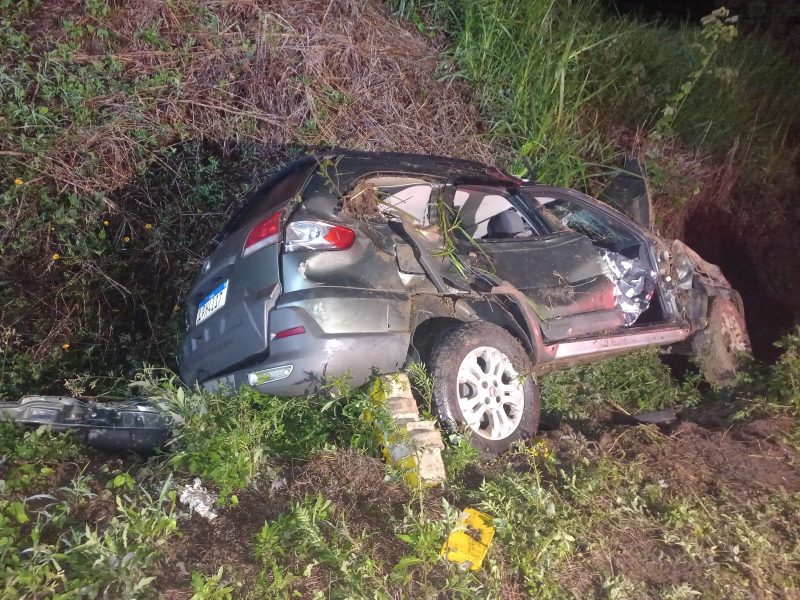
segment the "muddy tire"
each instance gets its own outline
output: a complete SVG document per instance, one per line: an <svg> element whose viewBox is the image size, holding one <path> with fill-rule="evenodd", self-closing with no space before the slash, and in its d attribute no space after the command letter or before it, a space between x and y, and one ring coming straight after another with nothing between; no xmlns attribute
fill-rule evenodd
<svg viewBox="0 0 800 600"><path fill-rule="evenodd" d="M434 383L433 396L434 409L443 428L449 433L457 432L466 434L472 444L486 457L496 456L508 450L511 445L534 435L538 427L541 407L538 385L530 374L531 363L521 344L509 333L500 327L484 322L465 323L442 334L432 353L429 364Z"/></svg>
<svg viewBox="0 0 800 600"><path fill-rule="evenodd" d="M737 371L737 363L741 353L751 353L751 347L740 299L738 295L731 298L715 297L711 299L706 329L698 333L692 341L694 354L698 358L703 375L710 383L727 388L735 383Z"/></svg>

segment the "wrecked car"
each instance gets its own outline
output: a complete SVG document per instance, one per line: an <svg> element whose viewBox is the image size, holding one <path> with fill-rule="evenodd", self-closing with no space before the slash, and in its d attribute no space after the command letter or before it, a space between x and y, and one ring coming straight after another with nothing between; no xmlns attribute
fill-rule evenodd
<svg viewBox="0 0 800 600"><path fill-rule="evenodd" d="M475 162L433 156L340 151L306 156L282 169L255 191L219 234L187 297L188 322L179 360L182 380L213 390L249 385L266 394L290 396L312 393L326 380L345 375L358 385L376 372L394 372L416 360L426 364L434 380L433 408L445 430L466 432L474 445L487 454L496 454L537 431L541 405L535 374L653 345L698 356L709 381L727 383L735 372L736 353L750 348L741 299L719 270L679 241L667 243L650 232L648 210L639 202L627 202L638 223L610 206L578 191L539 184ZM619 198L630 200L643 178L627 172Z"/></svg>

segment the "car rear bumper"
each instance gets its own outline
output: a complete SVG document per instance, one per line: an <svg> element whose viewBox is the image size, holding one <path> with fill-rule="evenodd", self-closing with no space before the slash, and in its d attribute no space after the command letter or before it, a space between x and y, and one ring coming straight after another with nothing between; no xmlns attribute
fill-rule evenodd
<svg viewBox="0 0 800 600"><path fill-rule="evenodd" d="M344 377L353 386L361 385L375 372L393 372L401 368L406 359L409 343L409 331L380 329L367 326L368 331L328 333L324 331L304 307L295 305L273 309L269 316L269 328L271 337L280 331L303 329L303 333L272 339L269 344L269 354L263 359L202 382L203 388L215 392L223 388L234 390L246 385L266 394L282 396L293 396L316 392L327 382ZM314 308L321 308L318 301Z"/></svg>

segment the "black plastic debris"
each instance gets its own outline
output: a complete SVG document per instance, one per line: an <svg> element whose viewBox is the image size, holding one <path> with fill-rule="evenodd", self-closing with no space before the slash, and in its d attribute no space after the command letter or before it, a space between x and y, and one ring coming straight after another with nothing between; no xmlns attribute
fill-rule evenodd
<svg viewBox="0 0 800 600"><path fill-rule="evenodd" d="M146 454L164 446L170 435L174 421L171 415L146 399L134 399L126 401L105 403L85 402L71 397L53 396L25 396L17 402L0 402L0 418L9 418L24 425L46 425L55 430L73 430L89 446L105 450Z"/></svg>

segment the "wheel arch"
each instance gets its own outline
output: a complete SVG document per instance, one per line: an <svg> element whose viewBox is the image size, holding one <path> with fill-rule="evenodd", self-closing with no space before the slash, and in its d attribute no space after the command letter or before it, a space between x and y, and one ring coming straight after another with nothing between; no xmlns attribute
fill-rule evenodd
<svg viewBox="0 0 800 600"><path fill-rule="evenodd" d="M432 349L438 338L451 329L463 323L482 321L496 325L504 329L521 343L532 364L536 364L537 352L537 337L530 333L523 314L517 308L515 303L506 303L497 298L466 298L434 296L415 300L412 315L412 324L408 355L410 359L418 358L424 361L430 357Z"/></svg>

